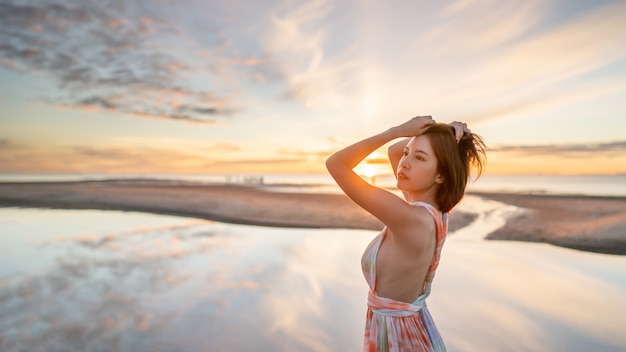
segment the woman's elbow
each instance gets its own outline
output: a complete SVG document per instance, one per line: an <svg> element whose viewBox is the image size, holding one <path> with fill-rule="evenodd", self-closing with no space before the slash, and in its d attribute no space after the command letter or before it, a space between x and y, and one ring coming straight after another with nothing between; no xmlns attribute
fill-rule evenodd
<svg viewBox="0 0 626 352"><path fill-rule="evenodd" d="M333 154L326 160L325 164L328 171L333 178L335 178L348 168L347 167L339 157L335 154Z"/></svg>
<svg viewBox="0 0 626 352"><path fill-rule="evenodd" d="M336 161L334 157L334 154L332 155L326 159L325 166L326 164L326 168L330 174L332 174L334 170L335 172L336 166Z"/></svg>

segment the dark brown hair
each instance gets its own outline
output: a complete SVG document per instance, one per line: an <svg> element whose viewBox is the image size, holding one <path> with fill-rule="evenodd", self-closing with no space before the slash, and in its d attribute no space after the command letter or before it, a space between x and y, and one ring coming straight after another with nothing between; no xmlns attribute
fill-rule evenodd
<svg viewBox="0 0 626 352"><path fill-rule="evenodd" d="M465 133L457 144L454 133L454 128L446 124L437 123L428 127L423 134L429 139L438 163L438 173L443 177L443 182L440 186L436 195L436 199L441 212L449 212L463 197L467 183L470 177L470 172L473 165L476 169L479 177L485 164L486 154L486 147L480 136L473 133Z"/></svg>

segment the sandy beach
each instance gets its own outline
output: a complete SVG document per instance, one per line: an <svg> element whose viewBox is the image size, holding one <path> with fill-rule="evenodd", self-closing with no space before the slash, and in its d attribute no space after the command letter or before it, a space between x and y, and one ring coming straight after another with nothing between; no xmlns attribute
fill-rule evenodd
<svg viewBox="0 0 626 352"><path fill-rule="evenodd" d="M516 206L524 210L520 213L508 219L505 226L488 235L487 239L509 240L539 242L544 242L564 247L609 254L626 254L626 198L620 197L562 196L488 193L477 193L478 196Z"/></svg>
<svg viewBox="0 0 626 352"><path fill-rule="evenodd" d="M99 181L0 183L0 206L46 207L65 209L92 209L138 211L151 213L184 216L240 224L282 227L315 228L337 228L379 230L383 224L350 201L346 196L337 194L285 193L268 191L256 186L228 184L224 185L211 185L172 181L120 180ZM626 254L626 198L476 193L475 195L515 206L524 210L508 220L505 226L490 234L487 239L545 242L560 246L603 253ZM456 211L450 216L450 231L460 228L471 222L475 215Z"/></svg>

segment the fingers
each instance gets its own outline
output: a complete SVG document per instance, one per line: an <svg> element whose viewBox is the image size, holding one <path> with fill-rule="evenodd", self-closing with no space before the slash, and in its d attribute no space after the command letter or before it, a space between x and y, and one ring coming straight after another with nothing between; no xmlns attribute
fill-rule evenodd
<svg viewBox="0 0 626 352"><path fill-rule="evenodd" d="M432 118L432 116L428 115L424 116L416 116L410 119L407 123L413 126L417 126L420 128L424 128L431 125L436 123Z"/></svg>
<svg viewBox="0 0 626 352"><path fill-rule="evenodd" d="M463 128L463 134L467 134L466 133L468 134L471 133L471 130L468 128L466 123L464 123L462 124Z"/></svg>
<svg viewBox="0 0 626 352"><path fill-rule="evenodd" d="M434 121L431 115L427 115L423 116L417 116L413 118L421 120L424 126L429 126L436 123L435 119Z"/></svg>
<svg viewBox="0 0 626 352"><path fill-rule="evenodd" d="M468 128L466 123L464 123L457 121L455 121L449 124L449 125L453 127L455 132L455 138L458 144L465 133L471 133L470 129Z"/></svg>
<svg viewBox="0 0 626 352"><path fill-rule="evenodd" d="M449 124L449 125L454 128L455 140L456 138L457 143L459 142L463 134L463 127L461 122L455 121Z"/></svg>
<svg viewBox="0 0 626 352"><path fill-rule="evenodd" d="M419 115L412 118L414 120L423 120L435 122L430 115L420 116Z"/></svg>

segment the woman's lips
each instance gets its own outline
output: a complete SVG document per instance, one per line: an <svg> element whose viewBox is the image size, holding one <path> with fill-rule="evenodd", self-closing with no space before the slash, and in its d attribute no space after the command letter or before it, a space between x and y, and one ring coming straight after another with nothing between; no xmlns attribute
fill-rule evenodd
<svg viewBox="0 0 626 352"><path fill-rule="evenodd" d="M400 170L397 174L397 178L399 179L403 178L401 179L408 179L408 177L401 171Z"/></svg>

